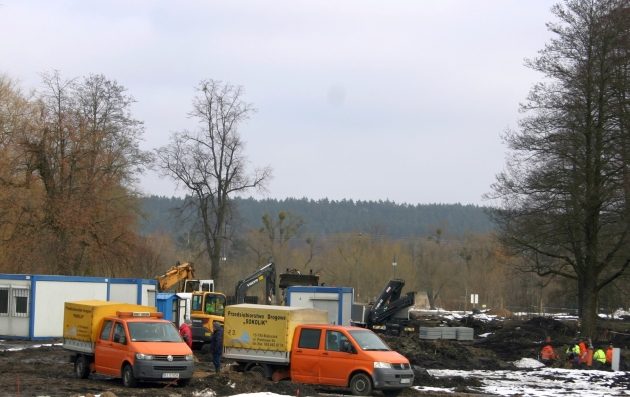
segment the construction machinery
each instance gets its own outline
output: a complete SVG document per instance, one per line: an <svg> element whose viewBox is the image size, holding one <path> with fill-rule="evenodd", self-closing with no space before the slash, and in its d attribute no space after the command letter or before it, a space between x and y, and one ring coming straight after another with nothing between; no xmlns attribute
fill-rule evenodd
<svg viewBox="0 0 630 397"><path fill-rule="evenodd" d="M400 296L405 283L403 279L391 279L374 302L368 305L360 304L353 305L352 322L356 325L364 326L370 329L379 330L393 334L398 334L405 329L409 322L409 318L408 309L415 304L415 292L408 292L406 295Z"/></svg>
<svg viewBox="0 0 630 397"><path fill-rule="evenodd" d="M186 262L182 263L178 262L170 268L162 275L156 277L158 284L159 291L162 292L173 289L177 292L212 291L214 291L214 280L197 279L195 276L195 272L192 263Z"/></svg>
<svg viewBox="0 0 630 397"><path fill-rule="evenodd" d="M197 291L192 293L191 302L191 314L193 342L193 349L201 349L205 343L208 343L212 334L215 321L223 326L224 318L224 314L226 303L226 296L218 292Z"/></svg>
<svg viewBox="0 0 630 397"><path fill-rule="evenodd" d="M276 294L276 272L274 263L270 262L255 272L238 282L235 289L235 300L237 304L244 303L247 290L261 282L265 281L265 304L275 304Z"/></svg>

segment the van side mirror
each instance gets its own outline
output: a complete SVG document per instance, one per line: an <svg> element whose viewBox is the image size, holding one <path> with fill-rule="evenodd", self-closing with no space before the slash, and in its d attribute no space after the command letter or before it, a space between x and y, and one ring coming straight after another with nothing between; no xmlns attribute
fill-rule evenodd
<svg viewBox="0 0 630 397"><path fill-rule="evenodd" d="M351 353L356 353L352 345L349 341L345 340L342 343L341 350L342 352Z"/></svg>

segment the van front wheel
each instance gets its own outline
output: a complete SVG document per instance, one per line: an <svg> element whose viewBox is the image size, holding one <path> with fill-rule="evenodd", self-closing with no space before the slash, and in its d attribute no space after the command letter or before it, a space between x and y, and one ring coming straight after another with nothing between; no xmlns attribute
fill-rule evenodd
<svg viewBox="0 0 630 397"><path fill-rule="evenodd" d="M123 385L126 387L131 388L136 386L136 380L133 373L133 369L131 365L127 364L124 365L122 372L122 377Z"/></svg>
<svg viewBox="0 0 630 397"><path fill-rule="evenodd" d="M367 396L371 394L372 390L372 385L370 377L363 373L358 373L351 378L350 384L350 388L353 394L359 396Z"/></svg>

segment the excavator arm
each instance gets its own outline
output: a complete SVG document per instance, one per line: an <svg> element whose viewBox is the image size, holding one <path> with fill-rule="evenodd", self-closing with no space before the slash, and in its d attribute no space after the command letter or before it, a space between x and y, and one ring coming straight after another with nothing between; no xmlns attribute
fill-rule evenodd
<svg viewBox="0 0 630 397"><path fill-rule="evenodd" d="M271 261L270 263L238 282L235 291L236 304L244 303L247 290L260 282L265 281L265 294L266 304L270 304L274 303L276 292L276 277L275 264Z"/></svg>
<svg viewBox="0 0 630 397"><path fill-rule="evenodd" d="M161 291L165 291L177 285L181 282L185 280L190 280L195 279L194 270L193 265L187 262L179 264L179 261L176 265L167 270L165 274L161 275L156 278L158 283L159 289Z"/></svg>

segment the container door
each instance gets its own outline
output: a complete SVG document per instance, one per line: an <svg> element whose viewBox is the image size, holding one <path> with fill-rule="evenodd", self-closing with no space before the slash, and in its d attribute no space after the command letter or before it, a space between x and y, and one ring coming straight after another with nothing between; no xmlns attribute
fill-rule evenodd
<svg viewBox="0 0 630 397"><path fill-rule="evenodd" d="M322 333L321 329L302 328L298 338L297 346L292 350L291 357L290 374L292 381L310 384L318 384L319 362L321 358L321 353L320 349Z"/></svg>

